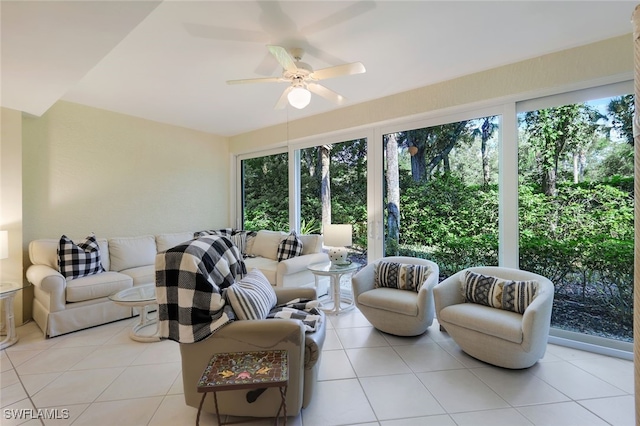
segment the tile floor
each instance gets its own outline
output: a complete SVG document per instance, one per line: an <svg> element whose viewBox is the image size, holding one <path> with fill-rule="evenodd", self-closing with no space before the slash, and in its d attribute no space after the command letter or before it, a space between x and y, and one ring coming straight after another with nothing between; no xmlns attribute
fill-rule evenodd
<svg viewBox="0 0 640 426"><path fill-rule="evenodd" d="M545 359L525 371L511 371L490 366L465 355L445 333L440 333L436 322L423 337L401 338L377 332L358 310L328 317L328 327L316 394L312 402L299 416L288 418L288 424L296 426L363 425L395 426L424 425L557 425L562 426L609 425L634 426L634 390L632 362L549 344ZM140 343L128 339L129 328L138 319L130 319L46 340L33 321L18 328L19 343L0 352L2 413L0 420L1 425L132 425L194 425L197 409L184 405L178 345L174 342ZM15 419L15 413L36 413L45 408L59 419ZM215 416L206 414L200 419L202 425L216 425ZM271 419L251 424L274 424Z"/></svg>

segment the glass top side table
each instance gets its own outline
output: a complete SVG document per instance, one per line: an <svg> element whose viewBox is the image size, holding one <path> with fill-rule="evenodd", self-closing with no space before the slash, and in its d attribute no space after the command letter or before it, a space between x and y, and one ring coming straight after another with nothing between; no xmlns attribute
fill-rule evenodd
<svg viewBox="0 0 640 426"><path fill-rule="evenodd" d="M321 307L325 312L336 315L354 308L353 294L350 286L343 291L340 284L341 277L346 274L350 274L356 272L362 265L356 262L352 262L344 265L339 265L329 262L310 264L307 268L316 276L330 276L330 289L332 306Z"/></svg>
<svg viewBox="0 0 640 426"><path fill-rule="evenodd" d="M30 283L22 284L24 283L4 282L0 284L0 299L4 304L5 321L4 326L6 334L4 339L0 343L0 350L15 344L18 340L15 328L15 320L13 306L13 300L18 291L31 285Z"/></svg>

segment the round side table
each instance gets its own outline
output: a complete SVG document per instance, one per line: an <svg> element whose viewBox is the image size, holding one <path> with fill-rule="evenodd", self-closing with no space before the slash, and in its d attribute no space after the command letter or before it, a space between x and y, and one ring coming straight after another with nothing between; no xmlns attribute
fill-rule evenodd
<svg viewBox="0 0 640 426"><path fill-rule="evenodd" d="M0 283L0 298L4 305L3 307L5 315L5 324L4 324L6 333L5 337L0 343L0 350L15 344L18 340L15 328L15 322L13 304L14 297L18 291L30 285L31 284L22 285L18 283L6 282L4 283Z"/></svg>
<svg viewBox="0 0 640 426"><path fill-rule="evenodd" d="M330 276L330 290L333 306L321 307L325 312L338 315L342 312L350 310L354 308L353 294L351 288L343 292L340 285L341 277L346 274L351 274L357 271L362 266L359 263L353 262L343 265L327 262L311 264L307 267L315 276Z"/></svg>

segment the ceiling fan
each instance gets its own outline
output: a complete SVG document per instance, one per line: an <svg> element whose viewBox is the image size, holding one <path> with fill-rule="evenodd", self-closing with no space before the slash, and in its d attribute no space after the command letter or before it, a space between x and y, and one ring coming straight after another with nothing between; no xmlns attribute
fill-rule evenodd
<svg viewBox="0 0 640 426"><path fill-rule="evenodd" d="M339 105L343 104L345 100L343 96L317 83L317 81L347 75L360 74L366 71L364 65L359 62L345 64L326 68L315 71L307 64L301 61L304 51L299 48L290 49L291 54L284 48L280 46L268 45L268 49L284 69L281 77L273 77L233 80L228 80L227 84L287 82L291 85L286 88L276 104L274 109L281 109L286 107L287 102L295 108L302 109L310 103L311 92Z"/></svg>

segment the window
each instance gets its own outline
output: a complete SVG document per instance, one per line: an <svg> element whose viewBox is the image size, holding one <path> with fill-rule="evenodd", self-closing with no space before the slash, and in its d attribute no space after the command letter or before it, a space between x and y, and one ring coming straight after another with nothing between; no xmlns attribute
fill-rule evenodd
<svg viewBox="0 0 640 426"><path fill-rule="evenodd" d="M242 184L242 229L259 230L263 229L289 231L288 161L288 153L282 153L241 160Z"/></svg>
<svg viewBox="0 0 640 426"><path fill-rule="evenodd" d="M524 103L518 107L519 153L519 238L520 268L533 271L551 279L555 285L555 297L551 326L560 330L608 339L631 342L633 337L633 266L634 262L633 139L631 127L634 97L618 85L608 89L611 95L602 98L602 90L594 94L586 91Z"/></svg>
<svg viewBox="0 0 640 426"><path fill-rule="evenodd" d="M362 255L366 254L367 237L367 139L357 139L351 141L320 145L300 150L300 195L301 233L321 232L323 223L346 224L353 224L353 245L352 256L360 256L358 261L363 261Z"/></svg>
<svg viewBox="0 0 640 426"><path fill-rule="evenodd" d="M387 134L383 137L384 150L385 208L385 256L404 255L430 259L439 264L441 276L445 277L469 266L482 265L494 265L498 263L498 143L500 130L498 116L489 116Z"/></svg>

